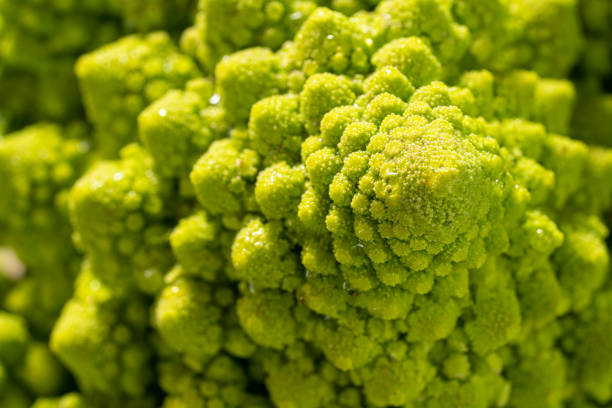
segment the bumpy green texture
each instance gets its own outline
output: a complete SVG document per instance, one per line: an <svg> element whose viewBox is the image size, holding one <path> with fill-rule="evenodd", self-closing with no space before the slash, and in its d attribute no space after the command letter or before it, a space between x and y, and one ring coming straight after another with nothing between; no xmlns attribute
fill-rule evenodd
<svg viewBox="0 0 612 408"><path fill-rule="evenodd" d="M0 277L0 406L10 408L273 408L491 408L594 408L612 405L612 304L608 237L612 204L612 158L610 124L608 43L609 7L603 0L199 0L24 0L0 0L0 92L0 180L0 243L18 256L16 267L0 265L0 273L17 277Z"/></svg>
<svg viewBox="0 0 612 408"><path fill-rule="evenodd" d="M276 364L264 369L272 400L279 406L361 406L365 401L373 406L412 406L424 399L427 406L447 406L448 401L461 401L458 406L557 406L571 395L563 391L575 374L556 343L564 331L555 327L555 319L573 310L583 313L604 283L609 260L604 241L607 230L591 212L604 208L572 202L573 194L589 197L581 182L589 172L589 150L584 144L546 131L567 131L574 91L567 82L541 79L522 70L497 78L483 70L465 74L462 89L434 81L415 90L400 68L386 67L366 78L362 87L342 84L343 78L328 74L314 75L305 84L297 103L289 97L274 97L305 117L294 121L312 135L302 143L302 166L292 167L280 161L259 172L253 193L264 219L250 219L238 233L231 248L235 276L249 287L237 304L240 323L252 340L267 349ZM337 370L349 372L355 395L348 405L339 401L343 386L328 378L291 376L291 356L304 340ZM535 393L524 378L540 378L554 376ZM285 125L288 135L299 133ZM390 82L402 84L395 89L388 86ZM301 251L301 263L293 254ZM306 357L294 357L303 365ZM197 191L200 180L192 178Z"/></svg>
<svg viewBox="0 0 612 408"><path fill-rule="evenodd" d="M195 23L184 32L181 41L181 49L198 61L205 71L213 72L215 65L223 56L239 50L255 46L262 46L275 50L280 48L288 40L292 39L310 15L320 6L325 6L349 16L364 9L371 9L381 1L379 0L232 0L199 0ZM307 41L321 41L322 38L316 39L312 38ZM341 18L335 21L340 22L346 20ZM320 23L311 22L314 26Z"/></svg>
<svg viewBox="0 0 612 408"><path fill-rule="evenodd" d="M366 34L360 30L358 25L354 24L345 16L340 13L332 11L326 8L319 8L309 17L296 34L293 46L289 46L291 63L303 68L304 72L308 75L324 72L342 73L346 72L353 73L363 73L367 71L369 65L368 58L370 47Z"/></svg>
<svg viewBox="0 0 612 408"><path fill-rule="evenodd" d="M16 251L18 256L31 267L46 268L57 266L63 266L75 256L70 243L71 230L67 218L67 203L66 198L68 191L83 171L86 163L86 155L90 148L87 142L79 138L80 129L63 129L56 125L40 123L6 135L5 139L0 139L0 177L6 181L0 201L0 218L6 227L6 240Z"/></svg>
<svg viewBox="0 0 612 408"><path fill-rule="evenodd" d="M96 406L114 405L127 406L130 399L136 399L146 404L147 388L152 382L151 351L146 334L147 322L147 304L141 296L122 298L115 295L114 288L107 286L93 275L89 267L85 265L75 284L75 293L73 298L66 304L50 338L50 347L76 378L82 390L101 399L94 399Z"/></svg>
<svg viewBox="0 0 612 408"><path fill-rule="evenodd" d="M214 281L222 278L222 271L225 265L224 247L227 247L228 238L231 243L232 237L225 237L226 233L219 221L210 217L202 210L190 216L182 218L170 235L170 241L174 255L181 266L180 273L197 276L207 281Z"/></svg>
<svg viewBox="0 0 612 408"><path fill-rule="evenodd" d="M195 57L205 70L210 72L214 71L215 64L224 56L237 50L259 45L275 49L279 48L287 39L291 38L297 29L316 6L315 1L263 0L199 0L197 13L194 26L186 30L181 41L182 48L186 53Z"/></svg>
<svg viewBox="0 0 612 408"><path fill-rule="evenodd" d="M223 350L238 357L247 357L254 352L254 346L239 328L236 313L234 306L235 296L231 287L224 285L214 286L191 276L183 276L179 273L172 280L167 279L168 284L159 295L154 308L154 324L169 347L183 355L186 362L198 371L202 369L202 365Z"/></svg>
<svg viewBox="0 0 612 408"><path fill-rule="evenodd" d="M184 91L172 90L147 107L138 117L138 127L140 139L154 159L157 172L162 176L171 177L186 178L194 163L208 148L213 141L222 137L227 133L229 126L226 116L226 111L216 106L210 101L213 96L212 84L208 81L201 79L195 79L187 83Z"/></svg>
<svg viewBox="0 0 612 408"><path fill-rule="evenodd" d="M272 400L279 406L420 406L448 406L450 400L461 406L558 406L571 395L564 391L573 375L556 342L564 332L554 328L554 320L572 310L582 311L602 285L609 260L603 240L608 232L590 211L599 212L606 205L587 207L573 200L574 194L591 197L581 184L589 172L589 149L583 144L550 132L567 133L575 92L568 81L541 78L533 72L514 71L493 75L486 71L470 71L458 77L459 88L435 81L455 74L441 69L456 57L417 37L402 38L389 31L386 44L369 53L377 71L360 82L333 73L352 74L351 68L340 61L337 69L328 64L324 46L307 44L301 31L282 58L292 58L308 77L296 98L290 94L266 98L253 107L245 153L252 145L265 161L252 190L263 218L247 219L232 244L233 279L240 279L246 287L237 307L241 325L254 342L267 349L263 367ZM336 370L348 372L355 394L340 401L344 386L321 374L297 375L293 360L305 365L309 354L323 356ZM302 138L301 161L261 145L259 135L268 111L281 120L268 128L277 140ZM341 15L323 10L314 13L301 30L327 34L340 26ZM212 166L200 166L191 177L202 204L209 207L212 178L193 177ZM252 180L242 179L241 197L232 192L236 204L247 202ZM535 393L524 378L539 379L553 376ZM224 207L232 213L248 210L243 204ZM582 283L574 280L576 272L590 270ZM303 341L309 344L306 355L295 356ZM245 142L230 139L225 144L237 148ZM452 19L439 3L440 18ZM217 179L215 192L228 188ZM390 3L379 9L394 12ZM293 254L301 251L301 263ZM210 160L220 156L211 151Z"/></svg>
<svg viewBox="0 0 612 408"><path fill-rule="evenodd" d="M327 9L316 9L279 54L281 70L287 70L288 95L272 81L267 96L251 86L236 106L224 102L234 91L219 92L221 108L251 109L247 133L236 129L227 140L216 141L196 164L190 176L199 202L212 216L195 215L184 221L202 225L202 240L210 250L211 219L220 219L216 231L237 229L236 218L248 213L232 244L230 279L239 281L242 297L237 303L237 314L243 330L263 350L255 355L273 403L279 407L376 406L559 406L570 399L593 392L580 385L572 392L576 370L558 345L567 328L556 323L560 316L584 312L604 284L609 261L604 241L607 231L596 216L609 205L584 180L594 174L609 174L610 167L594 157L600 154L567 136L576 92L567 80L541 78L536 72L509 70L528 67L546 75L563 76L577 58L577 35L568 34L571 41L553 42L558 18L567 20L569 33L577 31L573 2L542 2L517 20L518 4L500 3L497 10L504 19L494 33L495 18L479 14L476 2L453 5L435 1L385 2L371 14L348 18ZM273 61L272 53L249 70L246 59L258 59L262 49L251 49L228 57L216 68L247 81L267 82L255 67ZM495 60L497 49L487 50L484 41L501 38L511 58ZM496 69L503 72L466 71L464 67ZM184 317L185 323L173 331L192 330ZM253 105L249 99L254 92L262 99ZM470 29L483 43L471 43ZM218 74L218 90L228 81Z"/></svg>
<svg viewBox="0 0 612 408"><path fill-rule="evenodd" d="M269 162L286 161L290 163L299 162L301 141L306 137L302 127L303 120L299 110L299 99L297 95L279 95L262 99L252 106L248 126L250 145Z"/></svg>
<svg viewBox="0 0 612 408"><path fill-rule="evenodd" d="M90 146L84 139L83 129L81 125L62 127L50 124L40 123L6 135L0 142L0 176L4 181L0 208L0 223L4 228L2 233L6 245L10 245L18 257L28 268L28 276L10 288L4 299L4 306L11 311L25 315L36 329L45 332L49 331L63 304L71 296L73 280L79 267L80 260L71 240L72 229L68 220L67 192L84 170Z"/></svg>
<svg viewBox="0 0 612 408"><path fill-rule="evenodd" d="M239 362L226 355L220 354L212 359L199 371L194 371L184 364L178 359L170 357L161 361L158 368L160 373L160 385L168 394L162 403L163 408L212 407L270 408L269 404L264 398L249 393L246 389L249 383L247 374Z"/></svg>
<svg viewBox="0 0 612 408"><path fill-rule="evenodd" d="M191 59L179 53L168 34L163 32L156 32L145 35L137 35L125 37L114 43L109 44L91 53L80 57L75 67L88 119L94 125L96 146L102 156L114 157L121 147L136 139L137 115L150 103L163 95L172 88L181 87L190 79L200 75L198 70Z"/></svg>
<svg viewBox="0 0 612 408"><path fill-rule="evenodd" d="M216 215L236 216L253 207L252 199L253 181L256 177L259 165L259 158L256 152L249 149L242 150L242 141L234 139L223 139L213 143L206 153L202 155L195 164L190 175L190 179L193 185L200 204L209 212Z"/></svg>
<svg viewBox="0 0 612 408"><path fill-rule="evenodd" d="M0 4L0 17L3 22L0 28L0 52L4 69L0 77L0 89L3 95L12 93L10 100L3 100L0 111L12 128L38 120L56 120L61 121L82 116L82 108L73 66L78 56L117 39L124 33L149 31L158 29L179 30L188 25L195 10L195 0L170 1L166 0L145 1L97 0L78 1L70 0L27 0L23 1L3 0Z"/></svg>
<svg viewBox="0 0 612 408"><path fill-rule="evenodd" d="M167 267L169 254L166 219L170 218L171 210L163 200L170 195L171 185L156 175L152 169L153 165L151 157L137 145L131 145L124 148L121 153L121 159L114 161L100 161L87 172L73 187L68 198L70 214L75 233L74 240L89 257L93 272L108 284L114 285L116 290L128 289L142 279L145 286L147 278L152 279Z"/></svg>
<svg viewBox="0 0 612 408"><path fill-rule="evenodd" d="M280 68L280 64L276 55L266 48L253 48L241 51L226 57L217 65L215 71L217 90L222 104L232 122L243 122L248 119L251 107L255 102L264 97L275 94L283 89L284 83Z"/></svg>

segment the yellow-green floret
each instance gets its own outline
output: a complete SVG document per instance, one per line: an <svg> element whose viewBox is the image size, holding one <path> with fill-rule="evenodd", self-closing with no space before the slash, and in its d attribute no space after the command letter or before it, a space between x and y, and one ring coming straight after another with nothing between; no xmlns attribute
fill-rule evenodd
<svg viewBox="0 0 612 408"><path fill-rule="evenodd" d="M137 145L129 145L121 151L121 159L114 161L100 161L94 166L75 184L68 197L70 215L75 232L74 241L89 257L94 274L117 285L116 290L133 285L134 276L159 273L168 265L169 248L168 243L169 228L165 223L171 211L163 199L171 192L171 185L156 175L152 169L153 164L150 156Z"/></svg>
<svg viewBox="0 0 612 408"><path fill-rule="evenodd" d="M609 230L612 218L612 105L610 97L611 5L599 0L0 0L0 408L599 408L612 406L612 289Z"/></svg>
<svg viewBox="0 0 612 408"><path fill-rule="evenodd" d="M152 352L147 340L147 304L144 298L138 295L127 298L118 297L114 292L114 288L107 286L93 275L88 265L85 265L76 282L75 295L66 304L50 338L50 347L76 378L83 391L91 395L99 395L106 399L106 404L123 404L131 398L146 400L147 390L151 383L153 373L150 360Z"/></svg>
<svg viewBox="0 0 612 408"><path fill-rule="evenodd" d="M125 37L79 58L75 67L88 119L94 125L96 146L102 156L111 157L116 156L121 147L136 139L136 122L138 114L153 101L162 96L170 89L183 86L187 81L199 75L199 71L191 59L179 53L171 39L165 32L156 32L145 35L136 35Z"/></svg>

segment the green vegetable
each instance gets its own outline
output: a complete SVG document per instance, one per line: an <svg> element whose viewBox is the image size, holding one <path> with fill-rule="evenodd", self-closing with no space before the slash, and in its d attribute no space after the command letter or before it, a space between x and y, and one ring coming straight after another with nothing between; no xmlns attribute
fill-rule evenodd
<svg viewBox="0 0 612 408"><path fill-rule="evenodd" d="M75 393L71 393L64 396L57 398L38 398L32 406L32 408L88 408L89 406L87 402L79 395Z"/></svg>
<svg viewBox="0 0 612 408"><path fill-rule="evenodd" d="M183 86L188 80L198 75L198 70L190 59L178 52L168 35L163 32L157 32L142 36L129 36L101 48L92 53L82 56L75 65L75 69L83 95L83 100L89 121L94 125L96 142L100 155L114 157L121 147L135 139L136 119L139 112L151 102L160 97L170 89Z"/></svg>
<svg viewBox="0 0 612 408"><path fill-rule="evenodd" d="M0 279L0 406L11 408L223 408L494 407L525 408L598 407L612 405L612 285L608 239L612 201L612 144L608 64L610 6L595 0L315 0L228 0L172 1L28 0L22 3L0 0L0 90L0 179L4 181L0 203L0 243L13 251L25 267L25 277Z"/></svg>
<svg viewBox="0 0 612 408"><path fill-rule="evenodd" d="M150 359L152 354L146 338L147 318L147 304L142 297L120 298L116 296L112 288L106 286L92 274L90 268L85 265L77 280L74 297L67 302L55 326L49 341L51 349L72 373L85 393L101 396L102 401L94 401L96 405L121 403L123 397L146 400L145 391L151 380L152 370Z"/></svg>
<svg viewBox="0 0 612 408"><path fill-rule="evenodd" d="M37 395L44 396L53 395L59 392L67 385L67 373L56 358L50 351L47 345L33 340L25 319L18 315L2 312L0 314L0 392L0 403L9 408L28 407L31 402L30 395Z"/></svg>

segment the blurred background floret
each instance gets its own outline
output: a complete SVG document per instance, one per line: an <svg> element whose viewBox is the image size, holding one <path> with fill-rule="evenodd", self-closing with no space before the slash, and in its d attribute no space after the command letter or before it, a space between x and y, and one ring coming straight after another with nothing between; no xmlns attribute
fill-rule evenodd
<svg viewBox="0 0 612 408"><path fill-rule="evenodd" d="M80 58L76 64L75 69L83 95L83 99L88 119L94 126L94 139L99 153L104 157L115 157L121 147L136 139L137 131L136 119L138 115L148 104L162 96L170 89L183 86L188 80L199 75L198 69L190 59L178 52L169 36L164 32L156 32L144 36L136 35L125 37Z"/></svg>

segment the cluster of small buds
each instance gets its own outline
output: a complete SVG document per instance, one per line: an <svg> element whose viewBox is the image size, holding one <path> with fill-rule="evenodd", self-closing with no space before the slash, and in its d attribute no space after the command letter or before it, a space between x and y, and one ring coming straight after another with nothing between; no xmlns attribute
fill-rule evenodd
<svg viewBox="0 0 612 408"><path fill-rule="evenodd" d="M610 145L610 97L602 95L609 69L603 59L608 9L600 0L323 0L23 0L0 0L0 90L8 97L0 103L0 178L7 182L0 199L0 244L9 246L23 263L24 277L4 278L0 262L0 406L10 408L272 408L445 407L591 408L612 403L612 305L607 217L612 204L612 150L584 142ZM59 124L38 123L16 130L41 118Z"/></svg>

